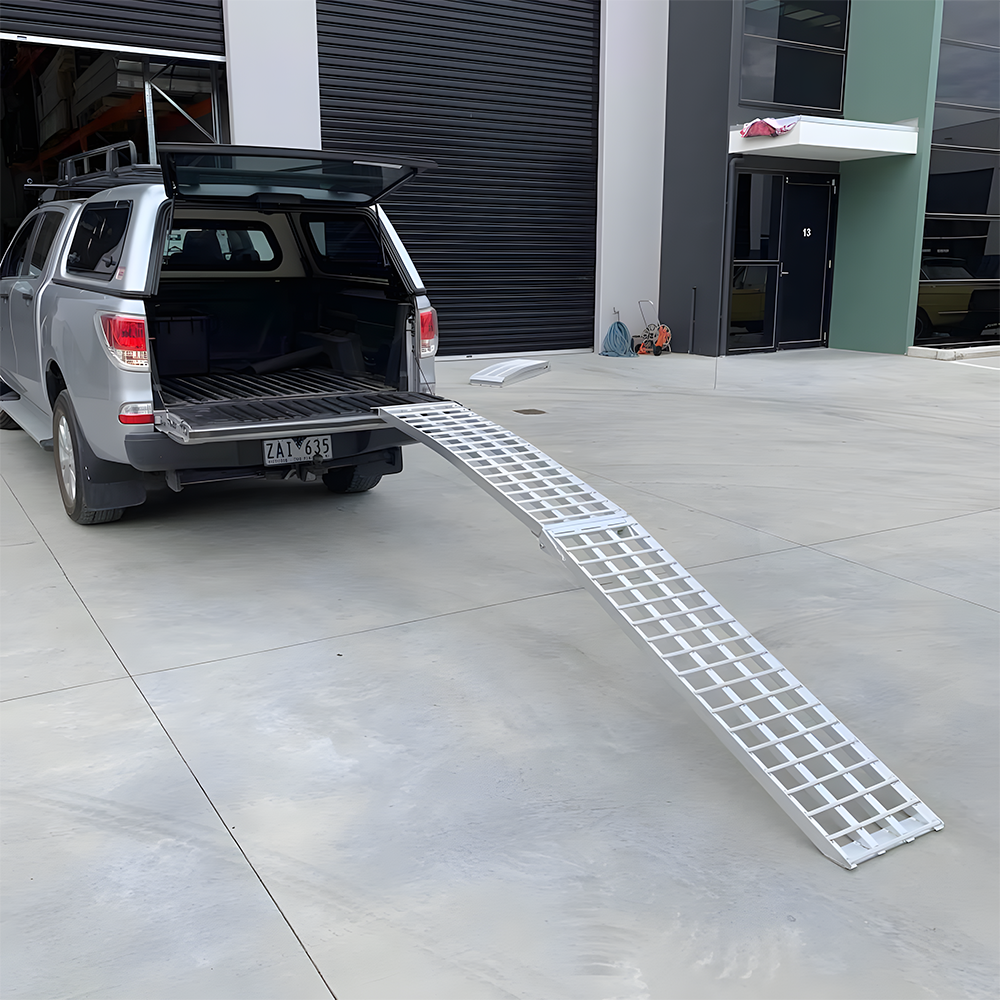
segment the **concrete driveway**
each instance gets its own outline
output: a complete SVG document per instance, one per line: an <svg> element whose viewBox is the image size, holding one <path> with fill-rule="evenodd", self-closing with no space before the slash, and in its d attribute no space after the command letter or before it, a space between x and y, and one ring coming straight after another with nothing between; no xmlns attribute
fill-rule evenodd
<svg viewBox="0 0 1000 1000"><path fill-rule="evenodd" d="M946 829L845 872L819 854L523 527L440 458L416 446L405 451L406 471L362 496L333 497L318 483L230 483L156 497L117 524L79 528L62 514L50 458L19 432L3 432L3 997L7 998L228 998L727 998L994 998L997 988L997 371L979 366L825 350L742 358L554 356L551 373L502 390L469 387L467 377L486 362L439 363L439 390L523 435L630 512L946 821Z"/></svg>

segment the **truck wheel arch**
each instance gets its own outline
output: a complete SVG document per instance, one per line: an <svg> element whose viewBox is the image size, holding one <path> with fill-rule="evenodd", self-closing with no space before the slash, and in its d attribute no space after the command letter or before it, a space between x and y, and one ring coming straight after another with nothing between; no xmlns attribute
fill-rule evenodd
<svg viewBox="0 0 1000 1000"><path fill-rule="evenodd" d="M67 389L66 381L57 363L52 360L47 367L45 377L46 394L51 408L54 408L56 400L61 392Z"/></svg>

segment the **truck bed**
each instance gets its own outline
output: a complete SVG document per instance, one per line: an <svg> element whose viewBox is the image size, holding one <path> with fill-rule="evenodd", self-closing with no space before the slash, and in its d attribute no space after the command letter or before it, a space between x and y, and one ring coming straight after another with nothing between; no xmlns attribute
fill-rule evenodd
<svg viewBox="0 0 1000 1000"><path fill-rule="evenodd" d="M429 394L400 391L375 380L341 375L328 369L296 369L265 375L226 373L161 378L160 389L163 406L156 428L183 444L213 441L312 434L344 429L348 426L379 426L372 411L381 406L423 402L439 399Z"/></svg>
<svg viewBox="0 0 1000 1000"><path fill-rule="evenodd" d="M160 379L161 394L165 405L171 408L179 404L204 403L228 401L327 396L335 394L385 391L387 387L379 380L339 374L329 369L317 368L296 368L276 373L259 375L252 374L217 372L210 374L164 377Z"/></svg>

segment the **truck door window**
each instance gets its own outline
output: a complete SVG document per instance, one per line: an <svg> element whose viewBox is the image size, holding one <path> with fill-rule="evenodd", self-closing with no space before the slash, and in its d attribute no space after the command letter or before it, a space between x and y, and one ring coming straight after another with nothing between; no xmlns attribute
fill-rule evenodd
<svg viewBox="0 0 1000 1000"><path fill-rule="evenodd" d="M44 268L53 243L63 218L63 213L54 211L50 211L43 214L32 249L29 270L29 275L33 277L40 275Z"/></svg>
<svg viewBox="0 0 1000 1000"><path fill-rule="evenodd" d="M0 266L0 277L4 278L13 277L26 273L26 259L28 243L37 221L37 217L28 222L19 230L7 251Z"/></svg>
<svg viewBox="0 0 1000 1000"><path fill-rule="evenodd" d="M67 260L66 268L71 272L84 273L110 280L119 264L132 204L130 200L86 207L80 217Z"/></svg>

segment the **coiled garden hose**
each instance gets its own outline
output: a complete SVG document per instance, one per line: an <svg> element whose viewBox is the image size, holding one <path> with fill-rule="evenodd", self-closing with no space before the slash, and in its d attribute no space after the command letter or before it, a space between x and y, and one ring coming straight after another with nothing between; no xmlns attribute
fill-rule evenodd
<svg viewBox="0 0 1000 1000"><path fill-rule="evenodd" d="M636 357L632 344L632 338L625 324L620 321L616 321L610 327L604 339L600 354L604 356L621 357Z"/></svg>

